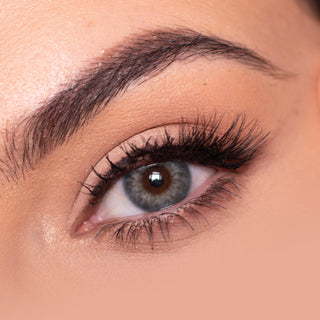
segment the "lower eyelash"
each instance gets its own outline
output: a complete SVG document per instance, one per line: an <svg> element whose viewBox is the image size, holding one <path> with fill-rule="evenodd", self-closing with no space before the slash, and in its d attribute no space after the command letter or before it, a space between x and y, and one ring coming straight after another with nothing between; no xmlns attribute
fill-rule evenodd
<svg viewBox="0 0 320 320"><path fill-rule="evenodd" d="M96 234L95 238L101 238L106 239L110 242L119 243L125 248L136 248L140 237L144 233L147 237L151 250L153 250L156 244L155 237L155 228L158 227L160 232L156 234L160 234L164 242L170 241L170 227L174 223L175 225L179 223L190 229L190 231L195 231L198 224L202 222L208 225L210 224L208 220L199 210L200 208L207 207L207 208L214 207L218 209L227 209L223 206L223 202L234 197L240 198L238 194L242 186L235 178L225 176L210 185L206 191L198 197L191 200L176 210L176 212L164 212L158 215L151 215L137 219L114 220L102 226ZM175 220L180 222L173 222Z"/></svg>

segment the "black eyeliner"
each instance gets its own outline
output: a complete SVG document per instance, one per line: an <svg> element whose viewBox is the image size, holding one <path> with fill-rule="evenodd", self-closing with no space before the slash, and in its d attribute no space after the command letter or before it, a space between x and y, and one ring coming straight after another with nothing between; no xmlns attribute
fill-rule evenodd
<svg viewBox="0 0 320 320"><path fill-rule="evenodd" d="M265 142L269 134L264 132L257 120L252 120L248 121L246 115L242 113L237 116L225 130L221 128L224 117L215 116L209 119L198 116L196 122L191 124L183 119L179 125L179 130L178 139L170 134L169 130L165 126L163 133L153 141L149 139L144 139L141 147L133 143L123 143L121 147L125 155L116 163L112 162L107 155L105 156L110 168L107 173L99 173L93 167L92 169L100 181L97 185L93 186L81 183L91 194L90 204L96 205L115 181L130 171L149 164L170 161L182 161L211 167L227 169L233 171L237 170L256 156L258 151ZM223 133L218 133L220 129Z"/></svg>

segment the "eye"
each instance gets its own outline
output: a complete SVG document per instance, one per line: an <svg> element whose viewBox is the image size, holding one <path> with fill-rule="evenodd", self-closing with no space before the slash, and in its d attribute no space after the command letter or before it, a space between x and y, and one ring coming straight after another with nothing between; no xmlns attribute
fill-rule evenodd
<svg viewBox="0 0 320 320"><path fill-rule="evenodd" d="M217 176L215 169L199 166L177 161L171 161L143 166L128 173L117 181L104 196L95 214L89 220L85 221L78 230L79 233L88 231L94 228L98 221L100 223L109 219L130 217L138 215L144 215L148 213L154 213L161 210L162 213L172 211L172 207L178 204L180 206L190 197L196 197L208 187L203 185L215 176Z"/></svg>
<svg viewBox="0 0 320 320"><path fill-rule="evenodd" d="M231 123L215 117L207 121L196 119L195 123L187 123L183 120L178 124L151 129L130 138L104 156L93 168L83 185L82 191L75 203L74 210L79 215L74 224L74 235L79 236L93 232L95 239L102 239L111 244L119 243L127 248L148 245L153 249L158 245L188 237L188 232L192 232L217 220L217 213L226 208L228 201L239 194L241 184L240 180L242 168L247 166L256 156L267 137L256 121L248 121L244 115L239 115Z"/></svg>

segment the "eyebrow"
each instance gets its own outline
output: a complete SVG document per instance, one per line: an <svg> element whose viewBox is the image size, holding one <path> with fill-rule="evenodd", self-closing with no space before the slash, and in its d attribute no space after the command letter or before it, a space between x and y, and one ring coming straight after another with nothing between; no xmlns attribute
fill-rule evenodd
<svg viewBox="0 0 320 320"><path fill-rule="evenodd" d="M272 77L278 78L282 76L283 72L269 61L254 51L242 45L225 40L216 36L205 35L189 29L184 28L145 31L137 35L132 35L123 40L123 43L107 50L98 58L97 58L64 88L45 101L40 107L16 126L14 130L8 128L4 146L7 160L0 159L0 171L5 174L8 180L16 180L29 169L34 169L36 164L55 148L67 142L80 128L84 126L107 106L110 101L119 94L123 94L129 86L135 83L141 83L159 74L174 62L204 57L211 59L221 58L234 61ZM18 146L18 137L22 137L22 144Z"/></svg>

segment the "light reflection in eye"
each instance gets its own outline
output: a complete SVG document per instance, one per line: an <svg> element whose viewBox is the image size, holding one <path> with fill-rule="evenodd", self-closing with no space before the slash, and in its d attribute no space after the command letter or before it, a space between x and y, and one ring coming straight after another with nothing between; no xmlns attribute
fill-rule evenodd
<svg viewBox="0 0 320 320"><path fill-rule="evenodd" d="M153 171L149 176L149 178L148 176L151 185L155 187L159 187L163 185L164 181L163 177L159 171Z"/></svg>

